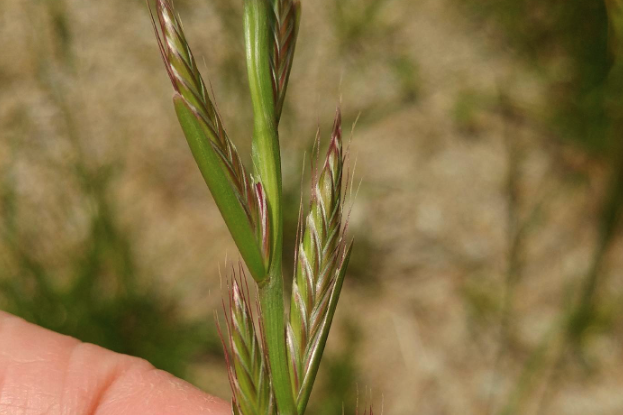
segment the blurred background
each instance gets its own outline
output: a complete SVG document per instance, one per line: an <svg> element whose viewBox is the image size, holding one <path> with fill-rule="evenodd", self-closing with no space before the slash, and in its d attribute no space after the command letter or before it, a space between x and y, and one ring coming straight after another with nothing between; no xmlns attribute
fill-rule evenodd
<svg viewBox="0 0 623 415"><path fill-rule="evenodd" d="M290 272L301 179L307 195L310 175L301 173L318 127L326 145L336 104L341 98L356 187L350 230L357 243L309 412L340 415L368 402L388 414L623 414L623 233L619 222L623 200L623 2L616 0L304 0L302 25L281 130L286 209L286 271ZM144 0L2 0L0 10L0 308L48 328L121 352L138 356L225 399L230 397L225 365L213 319L221 300L225 257L236 259L236 250L190 154L172 109L172 90L160 59ZM176 0L176 5L204 76L210 80L227 129L243 155L249 152L252 119L243 54L241 0Z"/></svg>

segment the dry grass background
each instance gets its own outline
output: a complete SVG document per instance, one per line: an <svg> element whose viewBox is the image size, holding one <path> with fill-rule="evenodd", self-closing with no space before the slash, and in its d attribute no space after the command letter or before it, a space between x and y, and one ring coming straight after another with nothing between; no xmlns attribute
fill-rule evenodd
<svg viewBox="0 0 623 415"><path fill-rule="evenodd" d="M565 353L558 359L560 320L590 266L595 247L601 200L607 185L606 163L555 137L544 123L549 104L542 76L508 50L493 31L482 29L450 0L307 1L281 131L287 204L295 216L304 150L309 152L317 126L327 140L336 102L341 99L347 127L359 117L350 150L356 162L355 183L361 182L350 221L357 244L317 389L315 413L340 413L341 401L372 401L387 414L623 414L623 327L621 299L623 292L623 239L619 233L607 253L599 295L599 322L584 339L581 355ZM93 241L92 217L110 217L133 258L120 260L112 253L98 267L97 295L114 300L118 275L137 275L130 289L173 304L162 316L176 315L176 322L197 319L212 328L211 314L220 304L219 270L227 253L234 258L236 250L198 172L173 114L170 87L158 53L144 1L8 0L0 2L0 183L5 201L20 202L16 212L6 203L0 206L4 232L0 244L0 279L19 278L25 263L17 253L26 251L53 273L53 287L70 285L75 258L88 257ZM189 40L213 91L231 137L244 154L250 147L251 117L244 69L240 2L224 0L176 0ZM225 365L217 352L194 351L182 375L220 397L229 395ZM127 335L155 316L140 309ZM0 306L9 307L10 291L0 295ZM115 260L132 267L120 272ZM69 317L61 315L57 323L60 328Z"/></svg>

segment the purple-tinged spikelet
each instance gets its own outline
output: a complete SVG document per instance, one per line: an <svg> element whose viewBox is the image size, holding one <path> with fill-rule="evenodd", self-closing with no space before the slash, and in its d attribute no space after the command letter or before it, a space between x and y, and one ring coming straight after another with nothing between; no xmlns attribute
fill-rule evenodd
<svg viewBox="0 0 623 415"><path fill-rule="evenodd" d="M280 118L284 102L297 39L300 17L301 6L299 0L271 0L272 4L273 18L271 22L271 26L273 38L273 47L271 51L271 63L273 93L277 123Z"/></svg>
<svg viewBox="0 0 623 415"><path fill-rule="evenodd" d="M287 330L289 361L293 391L297 399L307 399L310 391L306 389L311 387L324 346L341 287L345 263L349 250L343 236L342 217L342 174L344 162L341 134L341 115L338 109L336 116L328 151L322 169L312 185L312 192L310 210L298 234L295 257L296 262L289 322Z"/></svg>
<svg viewBox="0 0 623 415"><path fill-rule="evenodd" d="M228 307L225 311L228 334L228 339L223 341L232 393L232 408L234 414L247 415L276 415L277 411L275 401L273 396L264 341L260 333L258 334L248 299L249 294L245 276L241 267L239 273L239 279L233 274L229 294L229 302Z"/></svg>

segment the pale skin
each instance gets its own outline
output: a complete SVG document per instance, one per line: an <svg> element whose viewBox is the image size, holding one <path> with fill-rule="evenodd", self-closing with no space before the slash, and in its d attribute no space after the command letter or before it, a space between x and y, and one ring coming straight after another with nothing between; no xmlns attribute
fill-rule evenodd
<svg viewBox="0 0 623 415"><path fill-rule="evenodd" d="M156 369L144 360L112 352L41 328L9 314L0 311L0 414L5 415L207 415L231 415L231 408L227 402L204 393L187 383L165 372Z"/></svg>

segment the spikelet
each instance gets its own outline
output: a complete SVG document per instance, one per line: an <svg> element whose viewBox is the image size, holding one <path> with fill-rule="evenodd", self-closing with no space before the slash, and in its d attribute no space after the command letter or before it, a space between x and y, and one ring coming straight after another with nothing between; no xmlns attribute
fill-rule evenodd
<svg viewBox="0 0 623 415"><path fill-rule="evenodd" d="M152 20L162 58L169 77L175 90L191 108L197 118L209 133L210 143L215 152L219 157L239 201L254 231L265 260L269 259L270 240L266 198L261 183L255 183L245 168L239 156L236 148L227 135L217 110L211 100L192 53L184 34L181 22L175 11L171 0L156 0L156 13L160 31L158 29L152 12Z"/></svg>
<svg viewBox="0 0 623 415"><path fill-rule="evenodd" d="M228 307L230 312L225 312L228 332L228 345L224 345L225 354L232 393L232 409L234 415L277 415L277 410L272 391L266 353L262 335L258 335L254 321L254 317L248 301L248 290L245 277L241 267L239 273L240 280L234 275L231 280Z"/></svg>
<svg viewBox="0 0 623 415"><path fill-rule="evenodd" d="M295 49L299 27L301 6L299 0L270 0L272 4L273 19L271 21L271 26L273 38L273 46L271 52L271 64L273 92L275 107L276 121L279 122L284 102Z"/></svg>
<svg viewBox="0 0 623 415"><path fill-rule="evenodd" d="M344 161L342 152L341 129L341 116L338 109L336 116L331 140L324 164L319 176L314 179L309 213L297 236L297 250L295 254L295 273L287 336L290 370L294 396L299 400L299 410L305 407L324 347L342 283L346 264L350 249L344 241L342 223L342 173Z"/></svg>

